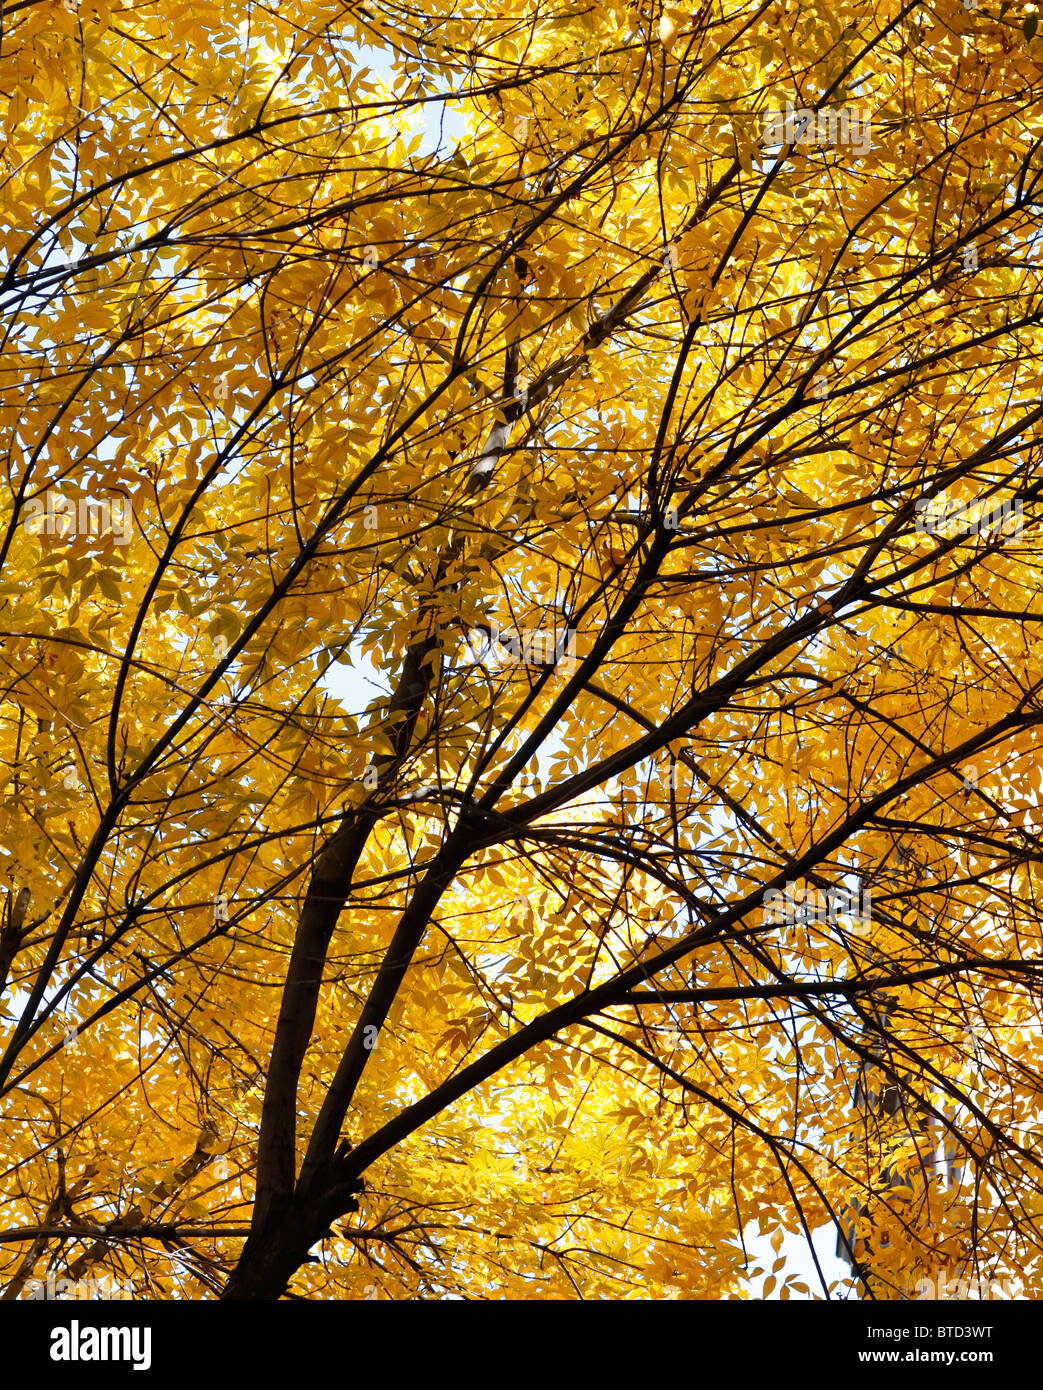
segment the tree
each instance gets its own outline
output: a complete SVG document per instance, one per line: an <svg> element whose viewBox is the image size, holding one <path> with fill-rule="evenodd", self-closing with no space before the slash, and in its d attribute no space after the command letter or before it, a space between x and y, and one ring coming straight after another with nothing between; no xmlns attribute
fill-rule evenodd
<svg viewBox="0 0 1043 1390"><path fill-rule="evenodd" d="M741 1297L748 1222L806 1233L857 1202L863 1293L894 1298L937 1268L1037 1279L1039 1184L1039 729L1040 196L1043 51L1033 19L991 5L875 3L850 21L822 3L498 7L475 0L442 14L330 4L114 7L70 1L9 6L3 44L3 393L7 510L2 551L3 1021L0 1093L10 1153L3 1186L3 1296L104 1271L150 1297ZM943 1145L964 1182L927 1184L934 1147ZM856 1084L899 1097L889 1112L850 1104Z"/></svg>

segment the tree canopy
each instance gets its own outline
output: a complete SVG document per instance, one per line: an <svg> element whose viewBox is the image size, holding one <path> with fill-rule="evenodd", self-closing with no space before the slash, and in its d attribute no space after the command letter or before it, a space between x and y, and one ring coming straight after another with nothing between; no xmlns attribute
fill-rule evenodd
<svg viewBox="0 0 1043 1390"><path fill-rule="evenodd" d="M3 521L0 554L0 1133L0 1289L17 1300L50 1278L109 1278L153 1299L746 1298L750 1224L802 1236L830 1221L850 1231L859 1293L893 1299L936 1272L1040 1284L1041 768L1043 40L1033 11L998 0L873 1L846 14L824 0L708 0L703 6L462 0L436 12L393 3L31 0L4 5L0 47L0 387ZM782 1295L836 1296L827 1274L786 1277Z"/></svg>

